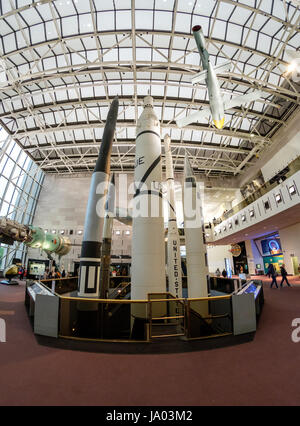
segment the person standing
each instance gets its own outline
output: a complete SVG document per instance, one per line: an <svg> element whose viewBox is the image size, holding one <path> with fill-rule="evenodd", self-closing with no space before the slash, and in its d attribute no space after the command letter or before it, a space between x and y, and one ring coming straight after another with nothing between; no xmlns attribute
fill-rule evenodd
<svg viewBox="0 0 300 426"><path fill-rule="evenodd" d="M223 268L222 275L225 279L227 276L227 271L224 269Z"/></svg>
<svg viewBox="0 0 300 426"><path fill-rule="evenodd" d="M280 282L280 287L283 287L283 283L285 280L287 284L290 288L291 286L288 281L287 278L287 272L285 268L285 264L282 264L282 266L280 268L282 279L281 284Z"/></svg>
<svg viewBox="0 0 300 426"><path fill-rule="evenodd" d="M268 274L270 274L272 278L272 281L270 287L271 289L274 283L276 286L277 289L278 287L276 277L277 274L275 269L272 263L271 265L270 263L269 267Z"/></svg>
<svg viewBox="0 0 300 426"><path fill-rule="evenodd" d="M23 266L21 266L19 270L19 274L20 280L23 280L24 278L24 271L25 273Z"/></svg>

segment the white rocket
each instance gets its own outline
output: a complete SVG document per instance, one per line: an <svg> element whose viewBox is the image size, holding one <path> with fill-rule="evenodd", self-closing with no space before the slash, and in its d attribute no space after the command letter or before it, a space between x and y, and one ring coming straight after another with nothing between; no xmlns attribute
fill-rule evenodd
<svg viewBox="0 0 300 426"><path fill-rule="evenodd" d="M147 299L148 293L159 292L166 292L165 259L164 232L164 221L163 216L161 184L162 178L160 125L159 121L153 109L153 99L150 95L144 98L144 109L137 123L137 128L135 162L135 191L133 202L132 247L131 290L131 299Z"/></svg>
<svg viewBox="0 0 300 426"><path fill-rule="evenodd" d="M170 139L169 135L165 135L164 140L165 149L166 169L167 195L169 215L168 222L168 232L167 251L168 255L167 264L168 279L169 285L169 292L176 297L182 297L182 278L181 267L180 244L180 239L177 226L175 204L175 196L174 179L173 164L170 146Z"/></svg>
<svg viewBox="0 0 300 426"><path fill-rule="evenodd" d="M188 297L191 298L208 297L208 281L209 277L208 273L207 256L205 241L204 227L202 210L200 193L197 187L196 179L194 175L187 156L185 157L184 178L184 222L185 232L186 254L188 285Z"/></svg>

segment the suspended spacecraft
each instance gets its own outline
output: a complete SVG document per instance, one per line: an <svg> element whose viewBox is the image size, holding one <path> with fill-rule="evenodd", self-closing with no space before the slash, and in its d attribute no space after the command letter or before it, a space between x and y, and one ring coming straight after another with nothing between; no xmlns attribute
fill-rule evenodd
<svg viewBox="0 0 300 426"><path fill-rule="evenodd" d="M226 62L226 63L216 67L213 67L210 61L208 52L206 49L206 43L201 26L197 25L192 28L192 29L201 59L203 70L192 79L193 84L205 80L207 86L209 98L209 107L204 108L186 117L177 120L176 123L180 128L205 118L207 119L211 116L214 124L216 128L221 129L223 128L225 119L225 111L235 107L243 105L261 98L263 92L259 91L254 91L248 94L234 98L227 102L224 102L220 89L216 73L223 73L230 69L230 62Z"/></svg>
<svg viewBox="0 0 300 426"><path fill-rule="evenodd" d="M11 245L13 245L15 241L26 244L29 248L38 248L44 251L49 258L52 254L56 254L59 256L63 256L69 253L72 245L68 237L54 233L50 233L39 227L25 225L5 217L0 217L0 243Z"/></svg>

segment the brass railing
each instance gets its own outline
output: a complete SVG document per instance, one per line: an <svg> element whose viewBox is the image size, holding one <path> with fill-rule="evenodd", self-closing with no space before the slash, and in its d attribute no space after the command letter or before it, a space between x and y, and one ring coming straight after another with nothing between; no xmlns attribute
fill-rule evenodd
<svg viewBox="0 0 300 426"><path fill-rule="evenodd" d="M70 297L60 295L60 326L59 335L64 338L98 340L102 341L149 342L159 338L167 338L202 339L232 334L232 324L231 295L188 299L175 297L169 293L152 293L147 300L105 299Z"/></svg>

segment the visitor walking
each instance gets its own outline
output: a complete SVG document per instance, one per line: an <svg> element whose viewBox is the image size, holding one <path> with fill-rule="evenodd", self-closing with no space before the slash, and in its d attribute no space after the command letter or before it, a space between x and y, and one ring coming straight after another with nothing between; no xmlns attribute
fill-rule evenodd
<svg viewBox="0 0 300 426"><path fill-rule="evenodd" d="M285 280L287 284L290 288L291 286L288 281L287 278L287 272L285 268L285 264L282 264L282 266L280 268L282 279L281 284L280 282L280 287L283 287L283 283Z"/></svg>
<svg viewBox="0 0 300 426"><path fill-rule="evenodd" d="M271 264L269 265L268 274L270 274L272 278L272 281L270 287L271 289L274 283L276 286L277 289L278 287L276 278L277 274L275 269L273 265L274 264Z"/></svg>

